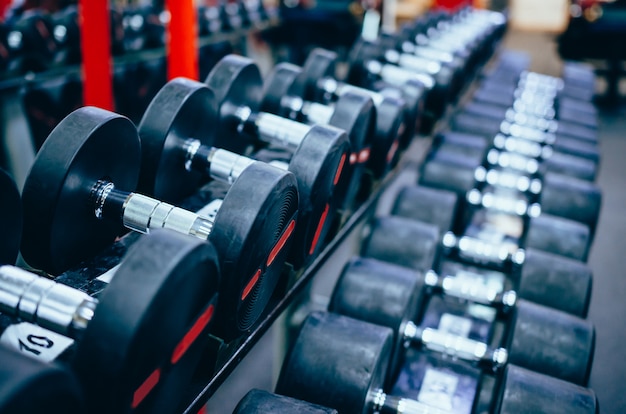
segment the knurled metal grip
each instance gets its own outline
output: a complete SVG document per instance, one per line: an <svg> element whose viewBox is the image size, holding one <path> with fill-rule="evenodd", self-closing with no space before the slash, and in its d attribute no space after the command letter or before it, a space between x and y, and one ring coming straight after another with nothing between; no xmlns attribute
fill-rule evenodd
<svg viewBox="0 0 626 414"><path fill-rule="evenodd" d="M178 232L191 235L199 238L203 240L207 239L213 227L213 222L207 218L202 217L196 214L163 202L142 195L131 193L126 200L124 206L122 219L125 227L143 233L148 233L150 229L161 228L171 229Z"/></svg>
<svg viewBox="0 0 626 414"><path fill-rule="evenodd" d="M559 124L558 121L554 120L547 119L530 114L518 112L512 108L508 108L505 114L505 118L508 122L520 124L539 129L543 131L551 133L555 133L558 129Z"/></svg>
<svg viewBox="0 0 626 414"><path fill-rule="evenodd" d="M317 103L315 102L303 102L302 108L301 110L303 115L307 118L307 122L311 124L321 125L325 125L329 123L334 113L335 108L331 106Z"/></svg>
<svg viewBox="0 0 626 414"><path fill-rule="evenodd" d="M213 179L225 181L231 184L236 180L237 180L243 171L256 161L248 157L243 156L226 150L213 148L209 155L208 161L210 165L209 170L209 174Z"/></svg>
<svg viewBox="0 0 626 414"><path fill-rule="evenodd" d="M443 66L438 62L422 58L418 56L405 53L401 53L395 50L387 50L385 53L385 59L390 62L398 65L403 68L422 73L426 73L432 75L439 73Z"/></svg>
<svg viewBox="0 0 626 414"><path fill-rule="evenodd" d="M496 245L487 243L481 240L465 236L457 237L451 232L446 232L442 239L442 243L445 249L458 251L460 257L474 259L481 263L485 262L497 265L501 265L506 262L510 262L515 265L522 265L525 260L525 251L522 249L518 249L512 254L506 246Z"/></svg>
<svg viewBox="0 0 626 414"><path fill-rule="evenodd" d="M366 63L366 69L370 72L381 77L386 82L395 86L402 86L407 82L413 80L417 80L421 82L427 90L434 88L435 84L435 80L431 75L423 73L416 73L401 67L389 64L384 64L375 60L371 60Z"/></svg>
<svg viewBox="0 0 626 414"><path fill-rule="evenodd" d="M540 194L542 187L541 179L532 179L526 176L501 170L487 169L481 166L475 169L474 177L476 181L480 183L486 183L490 185L519 191L523 193ZM525 162L525 158L519 159L515 157L509 157L508 154L501 153L498 159L498 165L507 168L513 168L517 170L526 171L528 167ZM517 162L517 164L511 165L513 162Z"/></svg>
<svg viewBox="0 0 626 414"><path fill-rule="evenodd" d="M505 365L508 359L508 355L507 351L501 348L494 350L490 349L488 345L484 343L436 329L428 328L421 328L410 322L405 325L404 334L405 338L419 343L426 348L432 351L470 362L487 363L493 368L497 369Z"/></svg>
<svg viewBox="0 0 626 414"><path fill-rule="evenodd" d="M521 138L503 136L503 134L497 134L493 142L495 148L523 156L539 159L548 159L553 155L554 151L551 146L526 140Z"/></svg>
<svg viewBox="0 0 626 414"><path fill-rule="evenodd" d="M515 99L512 106L514 110L518 112L531 114L535 116L541 117L547 119L554 119L556 116L556 111L553 106L545 107L536 107L531 104L520 99Z"/></svg>
<svg viewBox="0 0 626 414"><path fill-rule="evenodd" d="M452 276L447 276L441 277L431 270L426 273L424 279L426 285L430 287L440 289L445 295L497 308L505 312L514 307L517 301L517 296L516 292L511 290L502 292L500 289L487 289L479 284L470 279L464 279Z"/></svg>
<svg viewBox="0 0 626 414"><path fill-rule="evenodd" d="M421 46L414 43L404 41L401 46L403 53L413 54L419 52L421 56L440 62L447 63L452 63L454 60L454 56L450 52L442 50L438 50L427 46Z"/></svg>
<svg viewBox="0 0 626 414"><path fill-rule="evenodd" d="M310 131L310 126L305 124L275 115L269 113L261 112L256 115L255 120L255 124L259 134L260 139L266 142L277 145L282 146L294 151L298 148L306 134Z"/></svg>
<svg viewBox="0 0 626 414"><path fill-rule="evenodd" d="M83 292L65 285L60 284L13 266L1 266L0 271L0 312L40 326L60 334L74 338L85 329L88 323L92 318L98 301Z"/></svg>
<svg viewBox="0 0 626 414"><path fill-rule="evenodd" d="M533 217L539 216L541 212L541 206L537 203L528 203L524 200L520 199L516 199L508 196L501 196L490 192L482 193L476 189L471 189L466 195L466 199L471 205L484 207L484 208L508 214L515 215L522 217L526 216Z"/></svg>
<svg viewBox="0 0 626 414"><path fill-rule="evenodd" d="M338 83L335 79L331 78L323 78L321 81L322 89L326 92L337 96L341 96L349 92L364 94L370 96L374 103L377 107L382 104L385 98L382 94L371 90L355 86L345 83Z"/></svg>
<svg viewBox="0 0 626 414"><path fill-rule="evenodd" d="M509 135L517 138L521 138L538 143L546 145L553 145L556 140L556 135L551 133L545 132L526 126L508 122L509 121L503 121L500 126L500 131L506 135Z"/></svg>

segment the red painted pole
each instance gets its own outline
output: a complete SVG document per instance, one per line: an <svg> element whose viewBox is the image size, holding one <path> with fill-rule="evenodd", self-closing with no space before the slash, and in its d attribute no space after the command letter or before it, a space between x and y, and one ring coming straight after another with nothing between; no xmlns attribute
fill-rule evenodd
<svg viewBox="0 0 626 414"><path fill-rule="evenodd" d="M84 105L96 106L108 110L114 110L114 105L112 86L112 66L110 36L110 28L108 0L79 0L81 47L83 66L83 93Z"/></svg>
<svg viewBox="0 0 626 414"><path fill-rule="evenodd" d="M467 6L471 4L471 0L435 0L434 4L436 8L451 10L453 11L465 6Z"/></svg>
<svg viewBox="0 0 626 414"><path fill-rule="evenodd" d="M0 0L0 21L4 21L5 14L12 3L12 0Z"/></svg>
<svg viewBox="0 0 626 414"><path fill-rule="evenodd" d="M198 51L198 32L196 11L193 0L166 0L166 7L169 11L170 15L170 20L167 28L166 45L168 53L168 79L172 79L176 77L185 77L198 80L199 76Z"/></svg>

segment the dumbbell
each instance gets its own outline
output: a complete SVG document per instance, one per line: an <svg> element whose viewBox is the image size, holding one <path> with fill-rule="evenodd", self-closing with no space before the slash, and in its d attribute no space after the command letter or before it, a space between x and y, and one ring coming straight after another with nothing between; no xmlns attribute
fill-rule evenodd
<svg viewBox="0 0 626 414"><path fill-rule="evenodd" d="M595 80L592 73L589 79L589 74L583 75L579 72L568 71L565 64L561 78L528 71L528 64L515 66L515 64L508 67L504 67L505 65L498 66L484 78L487 82L496 81L504 85L509 85L519 82L518 85L529 86L529 80L533 87L539 87L538 91L545 92L549 92L560 98L565 98L574 102L584 103L587 108L592 108L591 101L592 103L595 86ZM594 108L590 112L597 112Z"/></svg>
<svg viewBox="0 0 626 414"><path fill-rule="evenodd" d="M131 247L119 266L111 273L103 275L99 280L108 284L96 300L82 290L55 282L12 266L0 266L0 311L19 320L36 325L75 340L69 360L83 388L90 413L133 412L172 412L180 402L180 396L187 387L203 349L217 301L217 292L220 278L217 253L211 244L166 230L157 230L152 234L143 236ZM41 336L38 345L53 347L50 339ZM13 344L24 352L35 353L36 345L32 344L30 350L24 350L21 344ZM62 352L71 352L60 349L55 357L62 360ZM86 282L75 280L74 285Z"/></svg>
<svg viewBox="0 0 626 414"><path fill-rule="evenodd" d="M508 119L498 119L478 112L491 112L492 105L486 106L476 101L477 105L468 105L468 109L459 111L450 121L450 125L453 130L475 134L479 134L490 140L499 135L513 138L517 143L538 146L549 146L561 153L586 158L598 163L600 159L599 149L596 142L589 140L576 138L536 128L529 124L528 119L525 115L518 116L512 121Z"/></svg>
<svg viewBox="0 0 626 414"><path fill-rule="evenodd" d="M419 124L419 119L423 105L422 95L410 92L420 92L414 88L388 90L381 93L351 85L336 79L336 66L338 59L337 53L324 49L316 48L310 52L303 66L299 82L303 99L318 102L329 105L338 102L343 95L353 91L370 95L376 107L376 129L368 166L376 178L380 178L387 172L389 168L396 165L399 155L399 149L406 147L411 140ZM398 93L399 97L389 96Z"/></svg>
<svg viewBox="0 0 626 414"><path fill-rule="evenodd" d="M463 66L466 74L470 75L476 71L477 67L493 53L493 43L501 36L506 20L500 13L494 13L483 17L493 21L494 25L488 31L480 31L480 14L475 11L466 14L461 23L444 23L441 29L428 24L421 19L403 26L397 31L401 41L400 49L408 53L429 54L423 48L452 54L455 58L460 59L464 62ZM477 24L472 24L473 20Z"/></svg>
<svg viewBox="0 0 626 414"><path fill-rule="evenodd" d="M156 6L150 4L146 5L138 5L127 7L123 10L123 15L122 22L124 33L124 42L126 51L140 51L153 48L163 47L165 43L165 21L163 11Z"/></svg>
<svg viewBox="0 0 626 414"><path fill-rule="evenodd" d="M529 247L523 251L512 243L491 244L487 241L473 239L469 236L456 237L449 232L456 207L456 196L450 192L419 186L409 186L401 189L391 210L392 216L377 218L371 225L371 230L363 242L361 255L408 267L425 272L433 268L439 251L466 265L451 265L446 260L440 267L441 271L448 274L456 274L482 283L483 276L497 271L498 285L484 287L484 291L492 288L503 291L505 283L515 289L518 297L582 317L586 317L590 301L593 276L590 268L582 262ZM443 241L440 236L443 231Z"/></svg>
<svg viewBox="0 0 626 414"><path fill-rule="evenodd" d="M55 56L54 60L56 64L63 65L81 64L80 35L78 8L76 5L69 5L52 15L52 19L53 29L52 33L58 45L58 51Z"/></svg>
<svg viewBox="0 0 626 414"><path fill-rule="evenodd" d="M552 225L554 231L564 237L568 235L576 239L550 240L557 243L548 250L585 261L595 232L601 205L601 191L594 183L569 176L548 172L541 179L511 171L494 169L487 169L460 158L449 157L444 160L431 159L422 166L419 182L423 185L454 191L466 200L469 208L465 211L467 216L474 216L488 224L499 215L503 218L509 216L508 221L516 221L520 223L500 226L491 222L492 228L499 227L504 233L511 232L510 237L519 239L524 230L523 225L526 220L531 228L538 221L547 223L544 215L563 223L564 219L570 221L572 225ZM534 240L533 236L528 235L530 239L541 243L535 247L549 247L548 240ZM486 214L482 220L476 214ZM478 213L482 209L486 213ZM581 223L584 227L576 226ZM556 238L556 233L551 238Z"/></svg>
<svg viewBox="0 0 626 414"><path fill-rule="evenodd" d="M283 364L276 388L277 393L333 408L342 413L434 413L459 412L453 407L443 409L420 401L387 394L384 390L384 381L393 344L393 333L391 329L331 313L314 312L305 319L298 336ZM523 408L531 399L533 407L539 407L535 412L550 413L561 412L567 406L567 412L594 413L597 405L595 395L592 390L519 368L509 364L504 371L498 392L491 412L500 413L525 412ZM421 379L412 377L413 382ZM529 382L536 386L528 387Z"/></svg>
<svg viewBox="0 0 626 414"><path fill-rule="evenodd" d="M592 144L597 143L597 132L591 128L557 120L551 120L531 115L518 112L511 108L505 108L500 106L476 102L470 102L462 107L461 112L470 114L484 118L501 121L505 121L509 123L532 128L550 134L555 134L555 142L561 138L572 140L572 142L582 141L588 144Z"/></svg>
<svg viewBox="0 0 626 414"><path fill-rule="evenodd" d="M93 107L85 107L72 112L52 132L40 150L25 183L22 195L25 219L22 252L27 264L54 273L58 273L96 254L112 243L126 228L143 233L163 227L212 242L219 254L222 276L220 291L222 298L216 317L215 332L227 340L246 332L254 323L264 309L281 274L283 264L292 239L298 204L297 183L293 174L262 163L250 164L232 185L223 199L214 218L206 217L127 190L134 188L138 179L141 156L140 140L134 125L126 117Z"/></svg>
<svg viewBox="0 0 626 414"><path fill-rule="evenodd" d="M53 26L50 16L43 11L36 9L24 11L19 19L12 24L7 35L7 43L9 47L9 54L12 56L6 71L22 74L29 72L40 72L46 70L51 66L54 56L58 49L58 46L53 35Z"/></svg>
<svg viewBox="0 0 626 414"><path fill-rule="evenodd" d="M381 33L377 40L383 49L389 51L394 51L438 63L450 72L450 88L449 95L451 100L455 100L462 89L465 82L465 66L466 62L462 59L452 53L428 47L428 45L418 45L412 42L408 42L398 33Z"/></svg>
<svg viewBox="0 0 626 414"><path fill-rule="evenodd" d="M556 101L557 105L554 105L554 95L549 99L530 93L508 94L502 93L503 87L501 84L495 82L491 84L483 82L473 95L474 100L513 108L517 111L548 119L555 119L585 126L591 128L597 128L597 114L594 108L587 103L581 103L570 98L560 98Z"/></svg>
<svg viewBox="0 0 626 414"><path fill-rule="evenodd" d="M516 102L526 103L534 107L528 112L547 117L555 117L562 108L567 116L565 120L573 124L593 129L597 129L597 110L590 101L573 98L567 92L574 87L571 80L559 78L525 70L510 70L506 68L494 72L485 77L480 86L479 91L488 93L498 91L504 94L500 101L505 102L503 97L513 96Z"/></svg>
<svg viewBox="0 0 626 414"><path fill-rule="evenodd" d="M483 291L472 283L453 276L439 276L434 271L422 272L370 258L356 257L346 264L333 291L328 309L332 312L391 328L394 332L394 343L388 375L390 383L397 376L403 356L403 349L409 344L476 364L487 372L500 371L508 362L548 375L584 386L589 378L595 345L595 332L591 323L570 314L519 299L515 291L498 292L487 289ZM488 343L471 338L473 322L469 315L444 305L441 311L435 309L429 321L424 318L430 308L428 303L431 295L443 294L445 298L478 303L496 309L498 320L505 321L507 332L499 348L492 348ZM452 323L444 321L446 314Z"/></svg>
<svg viewBox="0 0 626 414"><path fill-rule="evenodd" d="M452 78L453 74L451 70L443 66L438 62L399 52L395 50L387 49L380 43L359 39L352 48L349 59L349 70L347 76L347 81L353 84L366 87L373 84L372 79L379 77L383 80L397 86L407 82L413 78L423 83L427 91L424 105L423 124L430 126L431 121L441 118L450 99Z"/></svg>
<svg viewBox="0 0 626 414"><path fill-rule="evenodd" d="M14 264L17 258L19 249L22 230L22 206L19 191L14 181L5 171L0 169L0 225L3 230L3 235L0 239L0 264Z"/></svg>
<svg viewBox="0 0 626 414"><path fill-rule="evenodd" d="M377 148L375 146L376 110L372 98L367 94L356 92L349 92L344 95L333 105L326 105L303 100L304 90L302 83L298 81L302 76L302 70L297 66L287 63L280 63L271 70L265 81L263 97L259 110L311 125L330 125L346 131L350 140L352 154L342 173L346 175L344 186L336 189L338 193L344 194L345 204L341 208L350 210L358 191L362 186L363 175L365 168L370 162L370 157L375 157ZM378 155L385 157L386 153Z"/></svg>
<svg viewBox="0 0 626 414"><path fill-rule="evenodd" d="M70 4L52 15L52 22L53 26L52 33L56 41L58 50L54 58L54 64L59 66L74 65L79 65L82 61L81 52L79 18L78 7L74 4ZM114 8L109 9L111 38L110 37L112 55L116 56L124 53L124 31L122 14Z"/></svg>
<svg viewBox="0 0 626 414"><path fill-rule="evenodd" d="M138 128L142 144L142 159L138 190L155 197L169 201L174 201L193 192L206 176L233 182L252 163L257 162L249 158L212 146L219 139L214 132L217 117L216 100L212 91L205 84L182 78L178 78L167 83L155 97L144 114ZM287 168L295 175L298 181L301 207L297 225L293 230L291 250L286 260L298 267L315 256L322 246L314 237L326 223L322 220L325 207L329 204L334 192L333 187L335 175L325 170L335 168L343 154L347 154L347 146L343 145L343 153L337 150L337 136L342 143L343 133L335 132L329 137L326 130L319 127L313 127L291 158Z"/></svg>
<svg viewBox="0 0 626 414"><path fill-rule="evenodd" d="M439 133L434 137L428 159L450 159L453 163L456 156L468 157L466 165L484 165L488 169L505 169L525 175L541 177L550 172L566 175L593 182L596 177L598 165L594 160L561 152L554 147L499 133L489 140L482 135L453 131L444 131Z"/></svg>
<svg viewBox="0 0 626 414"><path fill-rule="evenodd" d="M252 153L253 147L262 148L268 145L283 149L283 156L278 160L288 162L292 172L296 169L304 172L295 172L300 196L301 218L307 217L302 224L301 237L294 240L294 245L302 248L299 256L292 256L292 263L297 269L319 251L332 224L337 204L342 206L344 194L338 194L334 189L343 187L346 178L342 172L349 160L349 141L346 132L330 126L318 125L310 126L259 110L262 98L262 79L257 65L250 59L234 55L229 55L219 61L204 82L214 91L218 107L218 120L213 129L216 137L215 146L243 154ZM262 160L269 161L276 157L276 150L263 154L260 150L255 156Z"/></svg>
<svg viewBox="0 0 626 414"><path fill-rule="evenodd" d="M304 401L258 389L253 389L244 396L238 404L232 414L268 414L275 413L298 414L337 414L336 410L309 403Z"/></svg>
<svg viewBox="0 0 626 414"><path fill-rule="evenodd" d="M16 352L5 346L0 346L0 411L4 414L18 414L38 412L54 412L72 414L84 413L83 398L76 380L69 370L57 365L46 364Z"/></svg>
<svg viewBox="0 0 626 414"><path fill-rule="evenodd" d="M243 6L237 0L218 0L219 4L218 5L222 22L222 30L226 32L239 30L248 26L250 21L244 21Z"/></svg>
<svg viewBox="0 0 626 414"><path fill-rule="evenodd" d="M197 10L199 22L198 27L200 36L216 34L222 32L222 22L220 14L220 10L216 3L217 2L212 2L216 4L206 4L198 6Z"/></svg>

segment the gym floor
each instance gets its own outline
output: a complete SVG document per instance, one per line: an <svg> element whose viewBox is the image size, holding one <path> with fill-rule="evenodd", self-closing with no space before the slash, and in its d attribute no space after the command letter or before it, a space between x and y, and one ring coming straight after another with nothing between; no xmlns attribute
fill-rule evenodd
<svg viewBox="0 0 626 414"><path fill-rule="evenodd" d="M596 326L596 349L590 384L597 394L600 402L601 412L606 414L626 412L626 394L623 389L626 382L626 275L620 274L626 270L626 162L626 105L608 110L600 110L600 142L602 157L598 182L603 192L603 204L598 227L589 263L594 271L594 285L589 318ZM272 377L276 375L280 363L274 358L276 345L275 334L272 329L257 345L213 397L207 407L209 413L230 413L238 401L250 388L257 387L271 390L273 385ZM531 70L555 76L560 74L561 62L557 54L554 35L522 32L511 30L504 39L504 47L528 52L532 58ZM600 79L598 83L598 93L602 93L604 82ZM626 97L626 83L621 92Z"/></svg>

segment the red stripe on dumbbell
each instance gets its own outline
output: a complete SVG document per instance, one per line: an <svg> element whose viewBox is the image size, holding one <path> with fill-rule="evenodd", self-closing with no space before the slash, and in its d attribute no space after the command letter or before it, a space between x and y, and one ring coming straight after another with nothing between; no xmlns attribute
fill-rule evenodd
<svg viewBox="0 0 626 414"><path fill-rule="evenodd" d="M338 182L341 175L341 173L343 169L346 157L346 156L345 152L342 156L334 178L333 185L336 185Z"/></svg>
<svg viewBox="0 0 626 414"><path fill-rule="evenodd" d="M161 371L159 367L156 370L152 372L140 386L136 390L133 395L133 399L131 404L131 408L134 409L138 407L141 403L158 383L160 378Z"/></svg>
<svg viewBox="0 0 626 414"><path fill-rule="evenodd" d="M279 252L280 252L291 235L295 227L295 220L292 220L283 234L277 242L274 247L270 253L268 257L267 264L267 268L272 264Z"/></svg>
<svg viewBox="0 0 626 414"><path fill-rule="evenodd" d="M399 141L397 138L393 143L388 152L386 161L389 163L392 161L399 146Z"/></svg>
<svg viewBox="0 0 626 414"><path fill-rule="evenodd" d="M326 204L325 208L320 218L311 246L309 251L309 255L311 255L314 251L317 244L319 240L320 235L328 214L329 210L329 204Z"/></svg>
<svg viewBox="0 0 626 414"><path fill-rule="evenodd" d="M250 293L255 285L258 281L260 277L261 273L261 269L258 269L255 274L250 280L244 289L241 298L243 302Z"/></svg>
<svg viewBox="0 0 626 414"><path fill-rule="evenodd" d="M171 364L176 364L188 350L208 324L213 316L214 306L212 303L200 316L175 348L171 360Z"/></svg>

